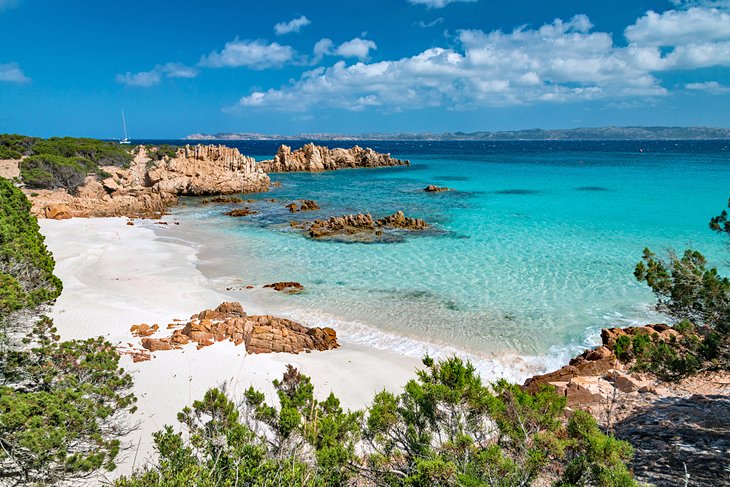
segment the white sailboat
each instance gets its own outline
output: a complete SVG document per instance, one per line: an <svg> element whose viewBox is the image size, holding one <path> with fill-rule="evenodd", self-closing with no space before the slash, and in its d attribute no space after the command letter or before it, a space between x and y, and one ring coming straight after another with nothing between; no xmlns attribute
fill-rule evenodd
<svg viewBox="0 0 730 487"><path fill-rule="evenodd" d="M124 139L120 140L119 142L120 144L124 144L126 145L131 144L131 140L129 139L126 126L126 122L124 112L122 109L122 117L124 132Z"/></svg>

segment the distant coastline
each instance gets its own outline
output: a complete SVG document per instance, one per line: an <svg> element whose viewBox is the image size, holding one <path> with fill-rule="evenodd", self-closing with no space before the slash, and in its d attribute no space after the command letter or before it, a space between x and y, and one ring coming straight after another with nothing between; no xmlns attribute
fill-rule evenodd
<svg viewBox="0 0 730 487"><path fill-rule="evenodd" d="M605 127L562 129L529 129L513 131L496 131L429 133L366 133L353 135L326 133L305 133L293 135L250 133L217 133L213 134L199 133L186 136L182 140L260 140L264 141L287 140L350 141L364 140L403 141L533 141L603 140L730 140L730 128L723 128L699 126L691 127L667 127L655 126L649 127L631 126L625 127L607 126Z"/></svg>

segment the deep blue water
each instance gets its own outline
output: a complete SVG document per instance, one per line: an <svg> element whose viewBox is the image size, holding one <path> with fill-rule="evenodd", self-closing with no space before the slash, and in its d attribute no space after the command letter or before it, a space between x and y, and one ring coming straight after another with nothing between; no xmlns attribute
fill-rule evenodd
<svg viewBox="0 0 730 487"><path fill-rule="evenodd" d="M260 213L238 220L220 214L230 205L202 205L194 198L175 210L174 215L187 221L201 243L203 263L222 285L295 280L305 285L307 292L294 296L252 291L273 310L306 320L331 323L350 339L417 353L421 342L452 347L480 355L512 353L547 358L568 355L595 341L600 327L661 320L652 310L653 295L631 275L645 245L658 252L694 246L720 266L728 259L724 238L708 231L708 220L725 206L730 196L730 141L654 142L362 142L357 143L412 161L411 167L336 171L317 174L274 174L271 179L282 184L265 194L244 196L258 201L250 205ZM430 222L432 230L420 235L404 234L398 243L358 244L311 241L292 228L289 222L365 211L378 218L398 210ZM272 157L279 142L226 142L259 159ZM316 199L322 210L291 215L283 205L300 198ZM430 195L422 190L428 184L446 185L455 191ZM328 144L349 147L352 141ZM298 148L303 142L288 143Z"/></svg>

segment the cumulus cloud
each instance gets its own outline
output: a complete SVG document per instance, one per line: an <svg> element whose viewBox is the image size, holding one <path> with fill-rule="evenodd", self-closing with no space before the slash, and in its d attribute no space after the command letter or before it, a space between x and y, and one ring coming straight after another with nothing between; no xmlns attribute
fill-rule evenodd
<svg viewBox="0 0 730 487"><path fill-rule="evenodd" d="M373 41L360 38L355 38L342 44L335 49L335 54L344 57L352 57L360 59L366 59L369 55L369 51L377 49L377 45Z"/></svg>
<svg viewBox="0 0 730 487"><path fill-rule="evenodd" d="M219 52L215 51L201 59L200 66L216 68L227 67L245 67L257 70L280 67L294 59L295 51L291 46L283 45L276 42L268 43L262 40L241 40L237 38L226 44L223 50Z"/></svg>
<svg viewBox="0 0 730 487"><path fill-rule="evenodd" d="M558 20L534 30L521 27L509 33L498 31L487 33L477 30L460 31L458 39L461 49L432 48L404 59L374 63L359 62L350 66L341 60L332 67L314 69L304 74L301 79L282 88L255 92L242 98L239 104L244 107L266 107L290 110L294 107L304 109L311 105L328 105L357 111L372 106L382 106L393 110L433 106L460 108L489 105L512 105L545 101L583 100L621 96L647 96L662 95L665 91L645 67L657 62L658 50L652 48L648 52L638 48L615 48L610 33L591 32L592 24L586 16L578 15L567 21Z"/></svg>
<svg viewBox="0 0 730 487"><path fill-rule="evenodd" d="M416 5L423 5L429 8L433 8L438 9L443 8L449 4L457 2L475 2L478 0L408 0L409 3Z"/></svg>
<svg viewBox="0 0 730 487"><path fill-rule="evenodd" d="M616 100L644 99L666 95L667 91L655 74L673 70L689 70L711 67L730 67L730 41L726 32L730 25L721 25L725 14L713 8L698 13L699 6L682 11L676 10L658 14L649 11L626 30L628 45L617 45L610 33L596 31L587 15L578 15L568 20L559 19L536 28L520 27L510 32L471 30L459 31L454 48L435 47L406 58L377 62L366 62L364 49L358 57L360 61L352 65L340 61L329 67L320 67L306 72L298 79L278 88L255 91L239 99L238 107L305 111L312 106L326 106L351 110L362 110L375 106L394 111L428 107L446 107L454 109L603 99ZM338 51L329 39L322 39L314 49L322 56ZM723 90L723 85L687 85L688 90ZM666 44L673 34L676 40Z"/></svg>
<svg viewBox="0 0 730 487"><path fill-rule="evenodd" d="M689 83L685 85L685 89L691 91L695 91L704 92L712 94L721 94L730 92L730 87L721 84L716 81L710 81L706 82L701 82Z"/></svg>
<svg viewBox="0 0 730 487"><path fill-rule="evenodd" d="M274 30L277 36L284 35L293 32L300 33L301 28L311 24L311 22L306 16L302 15L301 17L293 19L288 22L282 22L278 23L274 26Z"/></svg>
<svg viewBox="0 0 730 487"><path fill-rule="evenodd" d="M370 50L377 50L377 45L373 41L361 38L355 38L349 41L344 42L337 47L330 38L322 38L314 45L312 57L309 64L318 64L326 56L338 56L348 58L356 58L362 60L368 59Z"/></svg>
<svg viewBox="0 0 730 487"><path fill-rule="evenodd" d="M25 83L31 81L22 71L17 63L7 63L5 64L0 64L0 82Z"/></svg>
<svg viewBox="0 0 730 487"><path fill-rule="evenodd" d="M653 11L648 12L625 30L625 36L630 42L644 45L667 46L674 46L691 43L709 42L721 40L730 40L730 13L716 8L707 8L693 7L686 10L671 10L660 14Z"/></svg>

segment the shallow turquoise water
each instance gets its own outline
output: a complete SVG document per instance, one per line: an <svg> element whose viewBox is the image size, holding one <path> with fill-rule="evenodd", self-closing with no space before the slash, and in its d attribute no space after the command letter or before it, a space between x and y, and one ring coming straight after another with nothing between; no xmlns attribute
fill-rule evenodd
<svg viewBox="0 0 730 487"><path fill-rule="evenodd" d="M338 171L319 174L282 174L271 177L282 184L265 195L255 195L258 215L237 219L220 215L229 205L201 205L193 198L174 212L204 244L201 248L202 263L222 285L259 284L285 280L301 281L308 291L295 296L253 291L274 310L313 321L332 323L352 339L403 350L423 341L483 355L510 353L560 358L594 342L601 327L661 320L652 310L653 295L633 279L632 271L646 245L657 251L693 245L719 265L729 257L723 238L708 231L708 219L722 209L730 195L730 154L726 142L704 145L656 143L640 154L637 143L623 143L538 144L534 143L429 145L402 144L377 148L411 160L412 167ZM401 209L408 215L426 219L434 229L422 235L408 234L399 243L359 244L311 241L290 228L289 221L368 211L377 218ZM283 206L296 198L316 199L322 210L292 215ZM430 195L421 190L428 184L447 185L455 191ZM247 146L241 151L261 157L273 152Z"/></svg>

